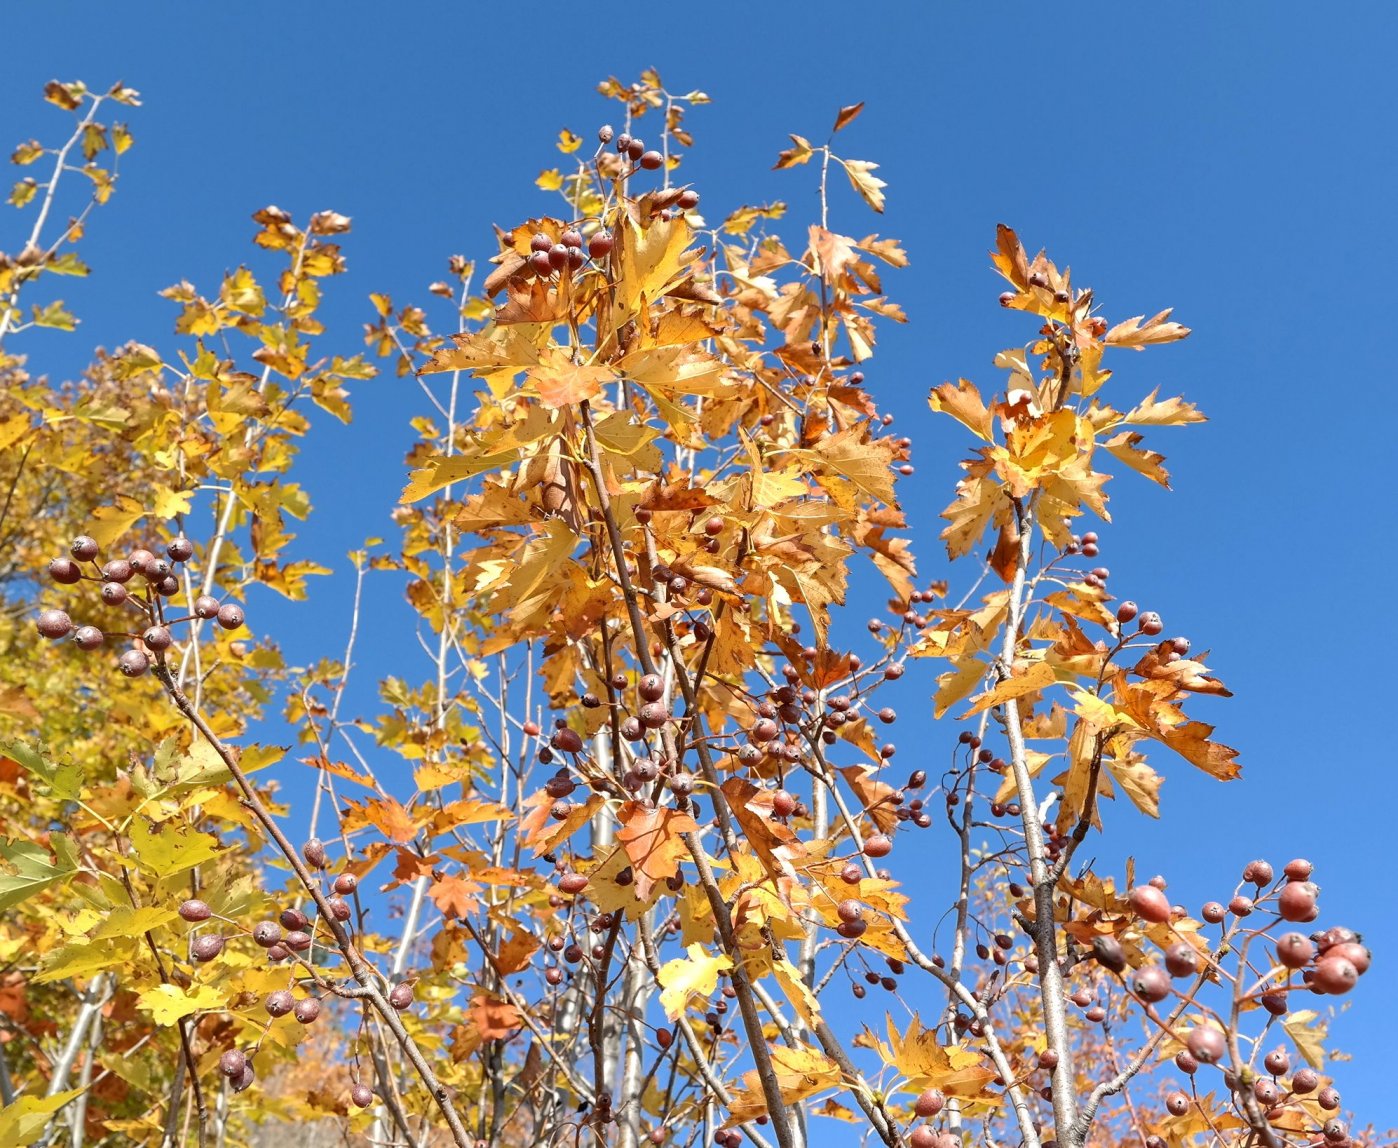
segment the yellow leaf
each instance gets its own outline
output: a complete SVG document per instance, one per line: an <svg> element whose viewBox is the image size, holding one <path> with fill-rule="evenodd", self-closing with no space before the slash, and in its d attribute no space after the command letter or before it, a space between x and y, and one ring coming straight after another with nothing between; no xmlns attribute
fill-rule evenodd
<svg viewBox="0 0 1398 1148"><path fill-rule="evenodd" d="M906 1032L899 1034L890 1015L887 1021L889 1046L876 1041L878 1050L885 1063L897 1068L908 1080L908 1089L916 1093L930 1087L938 1088L948 1095L969 1098L980 1096L996 1075L995 1071L984 1064L979 1054L969 1049L940 1044L935 1030L922 1028L919 1016L914 1015Z"/></svg>
<svg viewBox="0 0 1398 1148"><path fill-rule="evenodd" d="M158 876L166 877L211 860L220 853L215 840L211 835L192 830L171 821L157 827L138 817L133 821L130 831L133 850L139 863Z"/></svg>
<svg viewBox="0 0 1398 1148"><path fill-rule="evenodd" d="M1157 402L1158 389L1151 392L1149 396L1123 417L1122 421L1135 425L1158 426L1175 426L1199 423L1207 421L1206 417L1193 405L1178 397Z"/></svg>
<svg viewBox="0 0 1398 1148"><path fill-rule="evenodd" d="M0 1143L9 1148L27 1148L42 1137L54 1114L76 1097L83 1093L83 1088L62 1091L50 1096L42 1097L31 1094L21 1096L0 1110Z"/></svg>
<svg viewBox="0 0 1398 1148"><path fill-rule="evenodd" d="M882 213L886 204L882 189L887 186L886 182L871 174L880 165L868 161L854 160L842 160L841 162L853 187L864 200L875 212Z"/></svg>
<svg viewBox="0 0 1398 1148"><path fill-rule="evenodd" d="M662 987L661 1003L669 1019L674 1020L683 1014L690 996L696 993L706 997L712 994L717 988L719 972L733 968L733 960L725 954L710 955L702 944L690 944L687 949L687 957L672 959L660 968L657 978Z"/></svg>
<svg viewBox="0 0 1398 1148"><path fill-rule="evenodd" d="M581 138L565 128L560 131L556 146L561 153L570 154L578 150L582 142Z"/></svg>
<svg viewBox="0 0 1398 1148"><path fill-rule="evenodd" d="M1327 1032L1327 1023L1314 1010L1298 1010L1287 1015L1282 1022L1282 1026L1308 1064L1317 1069L1323 1069L1325 1062L1325 1053L1323 1042Z"/></svg>
<svg viewBox="0 0 1398 1148"><path fill-rule="evenodd" d="M810 143L804 138L793 133L790 137L794 146L781 152L777 162L774 166L774 170L780 170L807 163L814 153Z"/></svg>
<svg viewBox="0 0 1398 1148"><path fill-rule="evenodd" d="M135 908L127 906L113 909L90 939L95 941L113 938L133 938L169 923L177 918L177 913L173 910L156 907Z"/></svg>
<svg viewBox="0 0 1398 1148"><path fill-rule="evenodd" d="M777 1045L771 1048L770 1057L783 1103L795 1104L827 1088L840 1087L843 1078L838 1065L824 1053L808 1046ZM768 1110L757 1069L744 1073L744 1087L733 1091L726 1124L742 1123L760 1116Z"/></svg>
<svg viewBox="0 0 1398 1148"><path fill-rule="evenodd" d="M1053 667L1045 661L1034 663L1022 672L1013 674L979 697L973 706L961 720L1015 699L1040 691L1055 683L1056 677Z"/></svg>
<svg viewBox="0 0 1398 1148"><path fill-rule="evenodd" d="M1103 443L1106 449L1117 458L1146 477L1169 489L1169 475L1163 465L1164 457L1157 452L1140 449L1138 444L1144 439L1139 432L1124 431Z"/></svg>
<svg viewBox="0 0 1398 1148"><path fill-rule="evenodd" d="M933 389L929 398L929 404L932 410L946 413L952 416L985 441L992 441L992 418L982 399L978 389L969 381L963 378L955 385L944 383Z"/></svg>
<svg viewBox="0 0 1398 1148"><path fill-rule="evenodd" d="M479 452L479 448L475 451L469 450L451 457L440 455L428 457L421 466L411 472L410 480L400 496L400 503L409 504L418 501L439 490L470 477L504 467L518 458L518 450L487 454Z"/></svg>
<svg viewBox="0 0 1398 1148"><path fill-rule="evenodd" d="M536 179L536 186L545 191L556 191L561 190L563 183L562 173L557 169L548 169L541 172Z"/></svg>
<svg viewBox="0 0 1398 1148"><path fill-rule="evenodd" d="M95 508L90 514L88 532L103 548L109 547L145 515L145 509L138 500L126 495L117 495L115 505Z"/></svg>
<svg viewBox="0 0 1398 1148"><path fill-rule="evenodd" d="M225 1002L225 996L211 985L197 985L186 991L172 984L161 984L140 994L136 1006L150 1012L157 1026L173 1026L180 1019L199 1011L221 1008Z"/></svg>
<svg viewBox="0 0 1398 1148"><path fill-rule="evenodd" d="M799 971L788 961L783 959L774 963L773 971L779 984L788 1000L807 1026L813 1028L820 1013L820 1007L817 998L801 977Z"/></svg>
<svg viewBox="0 0 1398 1148"><path fill-rule="evenodd" d="M862 423L819 440L808 450L793 451L792 456L812 463L822 471L843 477L864 493L887 505L895 504L893 460L896 447L889 438L870 439L867 424ZM832 489L832 496L844 506L837 491Z"/></svg>
<svg viewBox="0 0 1398 1148"><path fill-rule="evenodd" d="M109 969L123 967L135 958L136 949L134 941L122 939L113 944L112 938L89 944L69 944L46 956L42 970L33 977L34 983L46 983L78 977L84 977Z"/></svg>

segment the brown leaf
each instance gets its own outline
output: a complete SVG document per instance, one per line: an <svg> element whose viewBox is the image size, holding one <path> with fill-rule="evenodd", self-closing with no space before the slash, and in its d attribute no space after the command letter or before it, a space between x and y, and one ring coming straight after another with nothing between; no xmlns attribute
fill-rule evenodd
<svg viewBox="0 0 1398 1148"><path fill-rule="evenodd" d="M855 104L841 107L838 112L832 131L832 135L841 130L859 116L865 105L864 100Z"/></svg>

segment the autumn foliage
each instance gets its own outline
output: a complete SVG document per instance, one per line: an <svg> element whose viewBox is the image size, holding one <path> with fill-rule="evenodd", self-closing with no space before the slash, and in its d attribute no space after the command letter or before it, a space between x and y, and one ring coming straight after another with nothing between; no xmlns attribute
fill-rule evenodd
<svg viewBox="0 0 1398 1148"><path fill-rule="evenodd" d="M1114 474L1169 485L1156 433L1204 419L1191 401L1132 390L1130 355L1189 335L1167 312L1120 320L1002 225L990 255L1024 343L994 356L1000 383L942 382L928 401L965 431L964 475L943 512L945 556L924 548L920 578L901 500L926 493L864 374L882 330L908 319L884 288L909 262L899 242L830 216L835 179L880 214L885 183L842 147L861 104L841 109L824 144L795 135L775 163L819 190L820 220L788 227L785 204L711 206L683 177L691 111L708 97L670 92L653 73L601 85L621 126L558 136L559 162L536 180L553 210L497 227L485 266L456 255L424 306L370 295L362 351L317 316L344 267L348 218L258 210L250 260L213 285L170 285L174 337L100 353L82 378L54 384L23 349L28 328L75 326L53 284L88 272L78 252L89 214L113 193L137 93L53 83L44 95L75 122L68 137L20 144L0 272L0 857L0 1144L825 1145L1280 1145L1368 1143L1343 1112L1324 1046L1330 998L1350 992L1371 961L1355 932L1322 918L1308 862L1215 858L1233 900L1185 908L1128 863L1119 827L1161 815L1161 778L1184 768L1235 781L1239 757L1195 711L1229 692L1191 644L1131 600L1098 562ZM400 379L415 435L400 505L350 559L357 614L314 667L291 670L257 617L268 590L298 602L329 569L296 545L293 527L310 512L297 452L381 370ZM356 645L360 595L392 583L416 612L423 654L399 667ZM936 745L898 745L884 686L913 677L938 720ZM380 677L376 715L342 709L348 682L370 665ZM937 903L917 880L930 865L947 872L956 896Z"/></svg>

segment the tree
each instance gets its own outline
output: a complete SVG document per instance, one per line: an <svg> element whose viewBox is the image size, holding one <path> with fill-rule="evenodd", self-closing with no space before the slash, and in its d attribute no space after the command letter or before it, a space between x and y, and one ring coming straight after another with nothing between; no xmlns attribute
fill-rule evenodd
<svg viewBox="0 0 1398 1148"><path fill-rule="evenodd" d="M676 96L652 73L600 87L625 113L592 150L566 129L556 143L571 168L538 177L562 206L498 232L487 275L461 256L432 288L448 321L375 294L367 345L426 393L392 547L372 538L352 557L356 580L396 575L419 618L426 663L382 678L377 719L348 718L341 707L356 659L357 611L342 656L293 672L239 604L258 585L299 600L324 565L296 558L289 522L310 512L294 476L309 403L342 420L372 362L319 347L321 293L343 269L344 216L257 211L254 242L273 269L238 267L210 295L185 282L163 292L178 308L174 351L127 343L64 387L33 379L11 344L30 325L74 325L62 303L30 301L55 275L87 272L76 252L87 212L60 229L50 210L80 172L104 203L130 132L98 118L137 93L52 83L45 96L76 119L66 145L22 144L13 160L46 173L17 184L10 202L36 215L27 242L0 262L3 687L0 1065L2 1143L252 1144L269 1135L415 1144L955 1144L1355 1144L1327 1069L1324 999L1353 989L1371 955L1349 928L1322 928L1309 862L1248 862L1229 905L1172 906L1163 881L1082 863L1079 848L1106 825L1105 798L1158 817L1161 771L1189 766L1234 781L1238 755L1186 709L1229 691L1156 614L1112 594L1089 517L1105 520L1111 468L1169 483L1147 431L1202 421L1191 402L1134 394L1103 363L1189 334L1165 312L1109 323L1090 292L1000 226L992 259L1032 342L997 355L1004 389L943 382L929 396L973 441L944 529L948 576L920 586L897 490L910 450L864 383L879 320L906 321L881 279L908 262L896 240L833 231L828 191L840 172L876 214L885 201L875 165L836 150L862 105L841 108L825 144L794 136L776 166L814 171L821 217L790 247L774 232L786 206L743 207L712 224L679 174L699 91ZM920 672L947 732L945 768L896 765L884 684ZM891 853L936 858L934 826L956 842L954 903L924 904L879 863ZM279 791L291 755L316 772L310 839L293 843ZM841 612L863 562L888 584L889 602L855 644ZM300 751L248 740L278 703Z"/></svg>

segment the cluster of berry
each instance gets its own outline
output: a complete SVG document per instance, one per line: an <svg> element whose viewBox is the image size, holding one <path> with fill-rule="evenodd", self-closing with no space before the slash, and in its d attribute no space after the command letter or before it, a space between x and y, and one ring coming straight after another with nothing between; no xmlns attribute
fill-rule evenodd
<svg viewBox="0 0 1398 1148"><path fill-rule="evenodd" d="M75 625L67 610L55 608L42 609L36 622L39 634L53 641L73 635L74 644L86 652L101 648L109 637L130 638L133 646L119 657L118 667L126 677L138 677L148 672L153 659L160 660L175 641L170 627L183 621L214 620L224 629L235 630L244 624L243 608L205 595L194 596L189 616L166 618L166 600L176 597L182 590L177 568L194 556L194 545L184 536L168 541L164 558L145 548L134 549L127 556L99 563L100 546L94 538L84 535L73 540L69 557L60 557L49 563L48 575L55 584L69 586L84 581L99 582L101 600L109 607L134 611L145 622L140 630L129 631L87 624Z"/></svg>

